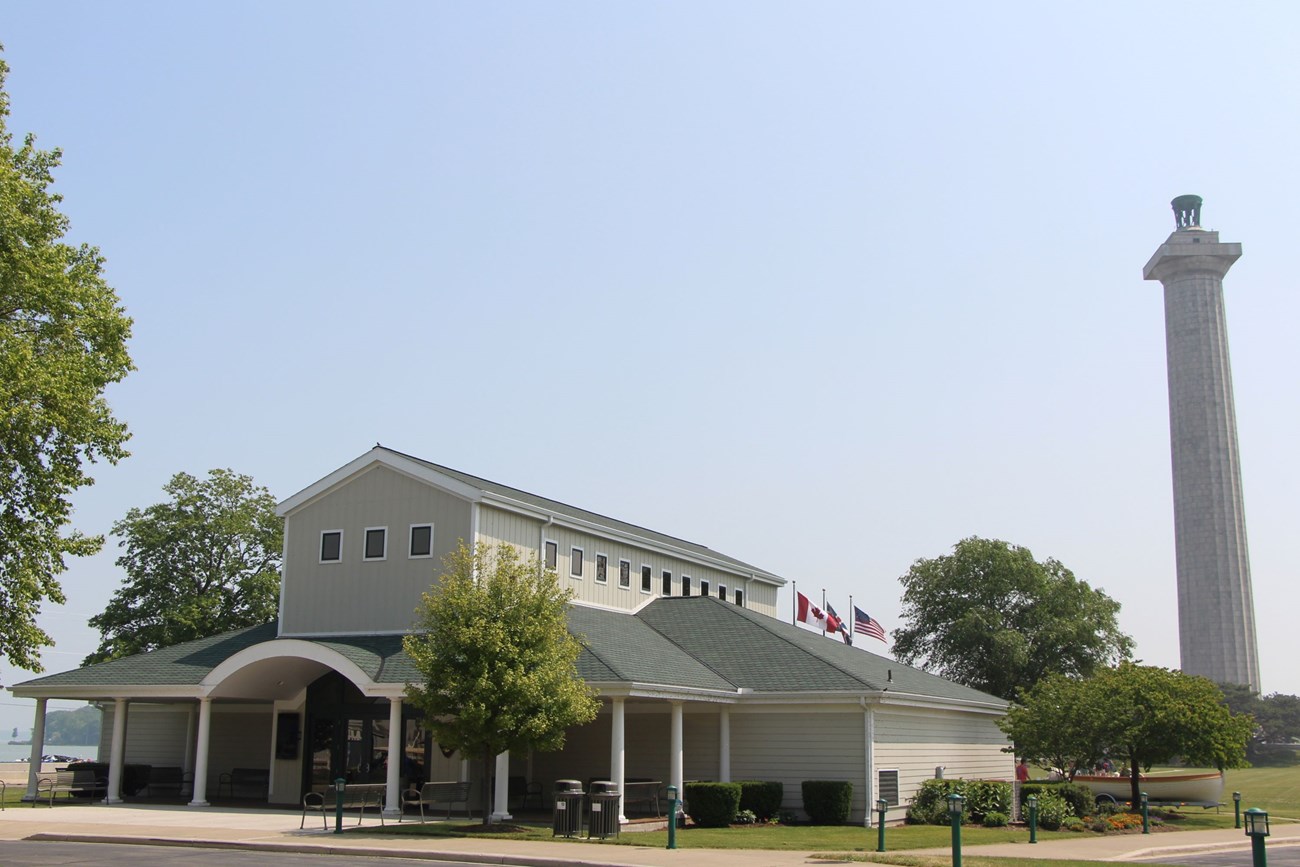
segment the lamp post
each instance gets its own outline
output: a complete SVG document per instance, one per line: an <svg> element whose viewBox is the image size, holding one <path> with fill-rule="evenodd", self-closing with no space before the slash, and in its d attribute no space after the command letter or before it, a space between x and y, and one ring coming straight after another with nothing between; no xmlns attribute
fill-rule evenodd
<svg viewBox="0 0 1300 867"><path fill-rule="evenodd" d="M1029 827L1030 833L1029 842L1036 845L1037 817L1038 800L1036 795L1031 795L1026 798L1029 814Z"/></svg>
<svg viewBox="0 0 1300 867"><path fill-rule="evenodd" d="M1269 827L1268 812L1256 808L1251 808L1245 811L1245 834L1251 838L1253 867L1267 867L1264 837L1269 836Z"/></svg>
<svg viewBox="0 0 1300 867"><path fill-rule="evenodd" d="M1241 793L1238 791L1233 791L1232 796L1234 803L1234 829L1241 829L1242 825L1241 818Z"/></svg>
<svg viewBox="0 0 1300 867"><path fill-rule="evenodd" d="M667 796L669 804L669 817L667 849L677 849L676 838L677 812L677 795L678 793L676 785L669 785L667 788Z"/></svg>
<svg viewBox="0 0 1300 867"><path fill-rule="evenodd" d="M1147 792L1140 792L1140 801L1143 824L1143 834L1150 834L1149 813L1149 800Z"/></svg>
<svg viewBox="0 0 1300 867"><path fill-rule="evenodd" d="M876 807L878 815L878 837L877 852L886 852L885 837L885 824L888 805L887 801L883 799L878 799L876 803Z"/></svg>
<svg viewBox="0 0 1300 867"><path fill-rule="evenodd" d="M962 863L961 852L961 829L963 806L964 799L961 795L956 793L948 795L949 812L952 830L952 867L961 867Z"/></svg>

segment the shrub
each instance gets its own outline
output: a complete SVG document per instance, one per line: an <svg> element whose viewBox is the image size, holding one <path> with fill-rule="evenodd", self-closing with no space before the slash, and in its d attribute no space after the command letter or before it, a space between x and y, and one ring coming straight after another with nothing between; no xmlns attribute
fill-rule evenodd
<svg viewBox="0 0 1300 867"><path fill-rule="evenodd" d="M1063 829L1074 832L1082 832L1086 830L1088 826L1083 819L1071 816L1066 818L1062 824Z"/></svg>
<svg viewBox="0 0 1300 867"><path fill-rule="evenodd" d="M1038 794L1038 826L1046 830L1058 830L1066 819L1070 817L1070 805L1061 795L1056 792L1048 790Z"/></svg>
<svg viewBox="0 0 1300 867"><path fill-rule="evenodd" d="M758 820L756 814L751 810L741 809L736 815L734 820L736 824L755 824Z"/></svg>
<svg viewBox="0 0 1300 867"><path fill-rule="evenodd" d="M741 789L740 804L741 810L752 810L760 821L767 821L779 814L783 798L783 784L778 781L739 781Z"/></svg>
<svg viewBox="0 0 1300 867"><path fill-rule="evenodd" d="M684 784L686 802L690 805L690 815L696 824L703 827L727 827L738 813L741 787L735 783L698 782Z"/></svg>
<svg viewBox="0 0 1300 867"><path fill-rule="evenodd" d="M1085 785L1065 782L1036 782L1021 784L1020 791L1022 808L1025 803L1024 799L1031 795L1038 795L1041 800L1043 792L1052 792L1065 799L1070 808L1070 814L1079 817L1090 815L1094 807L1094 795L1091 789Z"/></svg>
<svg viewBox="0 0 1300 867"><path fill-rule="evenodd" d="M950 821L948 814L948 803L947 799L950 794L964 794L964 781L953 779L928 779L923 782L909 805L907 815L908 821L917 824L949 825Z"/></svg>
<svg viewBox="0 0 1300 867"><path fill-rule="evenodd" d="M818 825L840 825L848 821L852 798L852 784L847 781L803 781L801 785L804 810L809 816L812 823Z"/></svg>
<svg viewBox="0 0 1300 867"><path fill-rule="evenodd" d="M1008 825L1009 821L1009 815L999 812L987 812L982 819L982 823L984 827L1003 827Z"/></svg>
<svg viewBox="0 0 1300 867"><path fill-rule="evenodd" d="M995 781L971 780L964 782L963 791L958 792L965 798L964 810L974 822L981 822L990 813L1010 814L1012 801L1012 786L1008 783Z"/></svg>

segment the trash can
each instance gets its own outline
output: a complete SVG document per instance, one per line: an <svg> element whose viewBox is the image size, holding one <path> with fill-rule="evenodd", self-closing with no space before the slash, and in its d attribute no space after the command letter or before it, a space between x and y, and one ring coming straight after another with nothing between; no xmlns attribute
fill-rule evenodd
<svg viewBox="0 0 1300 867"><path fill-rule="evenodd" d="M619 814L620 797L618 783L610 781L592 781L588 795L589 799L588 838L598 837L603 839L609 836L618 836L620 831Z"/></svg>
<svg viewBox="0 0 1300 867"><path fill-rule="evenodd" d="M580 780L557 780L554 789L553 837L558 836L570 837L579 836L581 832L582 806L584 794Z"/></svg>

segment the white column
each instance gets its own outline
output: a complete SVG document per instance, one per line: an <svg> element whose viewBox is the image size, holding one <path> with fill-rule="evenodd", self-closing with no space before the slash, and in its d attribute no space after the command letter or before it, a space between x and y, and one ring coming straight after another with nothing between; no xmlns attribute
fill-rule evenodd
<svg viewBox="0 0 1300 867"><path fill-rule="evenodd" d="M624 812L625 762L625 699L621 697L613 697L611 705L611 757L610 778L617 786L617 790L620 794L618 813L618 820L621 824L627 822Z"/></svg>
<svg viewBox="0 0 1300 867"><path fill-rule="evenodd" d="M509 751L501 752L496 758L495 783L493 812L489 821L496 822L508 821L513 818L508 810Z"/></svg>
<svg viewBox="0 0 1300 867"><path fill-rule="evenodd" d="M390 818L398 817L401 813L400 800L400 773L404 758L404 732L402 728L402 701L401 696L390 698L387 771L386 782L386 795L384 813Z"/></svg>
<svg viewBox="0 0 1300 867"><path fill-rule="evenodd" d="M114 701L114 715L108 778L108 790L102 803L109 804L121 803L121 785L123 769L126 727L127 703L125 699L119 698Z"/></svg>
<svg viewBox="0 0 1300 867"><path fill-rule="evenodd" d="M24 800L29 801L35 800L38 777L41 766L41 758L43 754L43 743L47 702L47 698L38 698L36 702L36 708L32 733L32 741L30 754L27 791Z"/></svg>
<svg viewBox="0 0 1300 867"><path fill-rule="evenodd" d="M187 708L187 722L185 740L185 749L182 769L183 773L193 774L194 768L194 758L197 716L196 712L197 706L191 703Z"/></svg>
<svg viewBox="0 0 1300 867"><path fill-rule="evenodd" d="M195 767L192 799L189 805L199 807L210 805L206 800L206 781L208 766L211 719L211 699L206 696L200 699L197 740L195 750Z"/></svg>
<svg viewBox="0 0 1300 867"><path fill-rule="evenodd" d="M865 827L872 828L872 820L876 804L872 794L876 788L876 782L873 770L874 764L874 713L872 707L864 707L865 725L865 753L864 770L866 784L864 788L866 806Z"/></svg>
<svg viewBox="0 0 1300 867"><path fill-rule="evenodd" d="M678 799L678 813L683 812L681 805L684 798L683 757L683 703L679 701L672 701L671 706L670 743L670 783L677 787Z"/></svg>
<svg viewBox="0 0 1300 867"><path fill-rule="evenodd" d="M719 714L719 782L731 782L729 709L723 705Z"/></svg>
<svg viewBox="0 0 1300 867"><path fill-rule="evenodd" d="M466 759L462 759L460 763L460 774L459 781L464 782L470 780L470 772L469 761Z"/></svg>

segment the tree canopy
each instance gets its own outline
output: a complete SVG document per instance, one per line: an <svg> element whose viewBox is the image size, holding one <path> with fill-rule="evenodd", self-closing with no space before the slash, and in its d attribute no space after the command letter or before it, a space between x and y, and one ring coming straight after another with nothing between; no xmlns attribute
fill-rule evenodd
<svg viewBox="0 0 1300 867"><path fill-rule="evenodd" d="M4 87L8 66L0 59L0 403L5 417L0 432L0 651L14 666L40 672L40 649L55 642L34 622L44 600L62 604L66 600L57 577L66 569L66 556L87 556L101 550L103 537L65 531L71 520L70 493L93 482L84 465L102 459L114 464L126 454L127 428L113 417L103 390L133 369L126 346L132 324L102 274L104 260L96 247L64 243L70 221L57 209L63 197L49 190L62 154L38 149L31 134L15 149L6 122L10 104Z"/></svg>
<svg viewBox="0 0 1300 867"><path fill-rule="evenodd" d="M1036 562L1030 550L1002 541L970 537L959 542L950 555L917 560L901 579L904 625L893 632L895 656L902 662L919 666L963 684L1010 700L1046 675L1054 673L1085 676L1131 656L1132 639L1119 629L1117 619L1120 604L1099 590L1094 590L1054 558Z"/></svg>
<svg viewBox="0 0 1300 867"><path fill-rule="evenodd" d="M256 487L251 477L225 469L213 469L204 481L181 471L163 487L169 499L144 509L132 508L112 529L125 553L115 562L128 574L103 611L88 622L102 633L101 645L82 664L103 661L266 622L277 615L284 521L275 513L276 502L265 487Z"/></svg>
<svg viewBox="0 0 1300 867"><path fill-rule="evenodd" d="M1209 679L1127 661L1084 679L1053 675L1028 690L1000 723L1022 754L1033 761L1068 770L1092 766L1102 755L1121 760L1129 769L1133 803L1140 798L1139 773L1180 756L1187 764L1223 769L1245 765L1245 746L1255 722L1248 715L1231 713L1219 689Z"/></svg>
<svg viewBox="0 0 1300 867"><path fill-rule="evenodd" d="M1224 695L1224 703L1235 713L1251 714L1255 721L1255 728L1247 747L1247 757L1253 764L1280 761L1290 763L1295 761L1295 752L1288 748L1293 741L1300 738L1300 697L1278 693L1260 697L1251 686L1225 683L1218 685Z"/></svg>
<svg viewBox="0 0 1300 867"><path fill-rule="evenodd" d="M505 751L550 751L562 748L568 727L589 723L600 706L592 691L577 675L576 662L583 645L568 631L566 614L571 591L561 589L554 572L545 571L536 557L524 561L511 545L470 549L463 544L445 560L444 572L422 599L413 633L402 642L424 681L407 686L407 698L422 710L439 744L482 762L485 781L491 779L493 757ZM489 822L488 787L483 786L484 823Z"/></svg>

